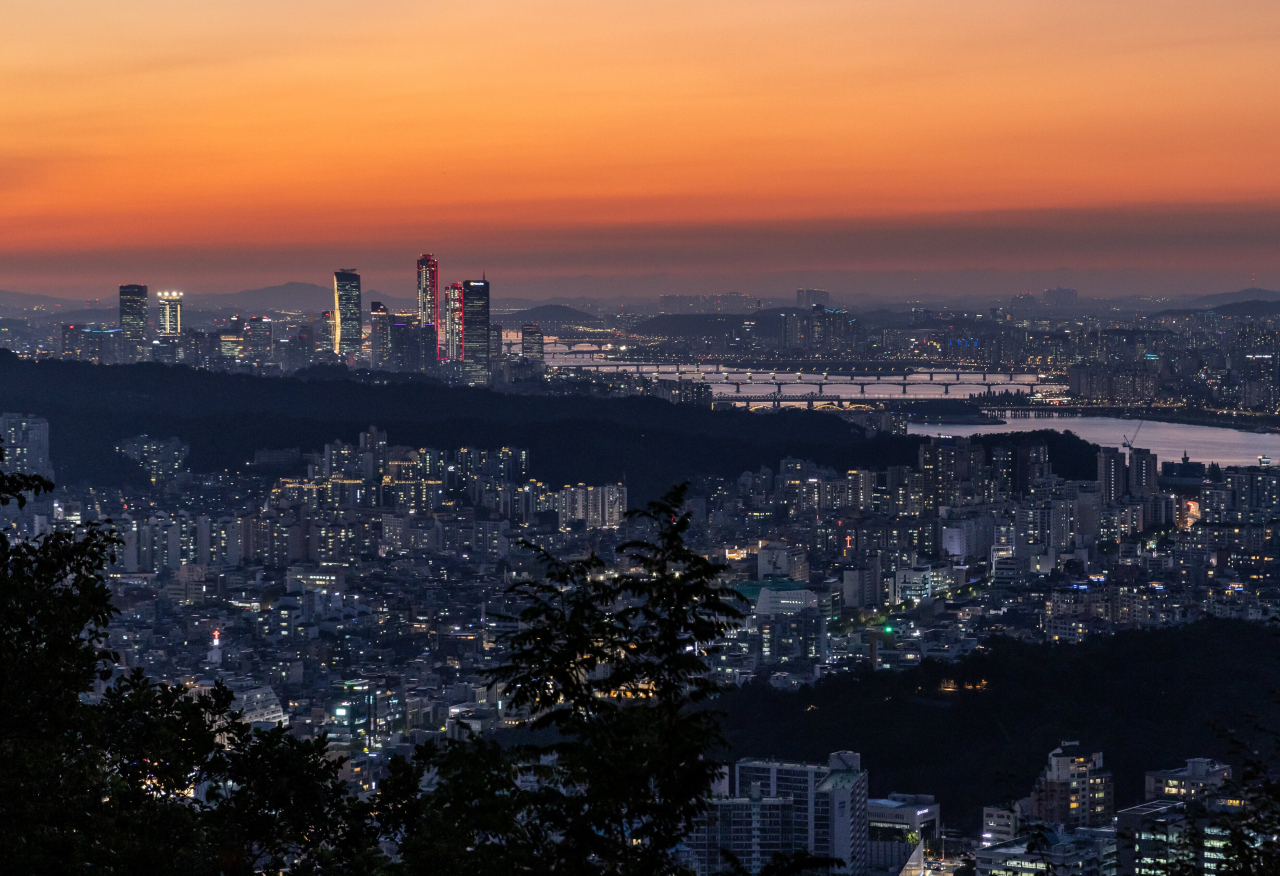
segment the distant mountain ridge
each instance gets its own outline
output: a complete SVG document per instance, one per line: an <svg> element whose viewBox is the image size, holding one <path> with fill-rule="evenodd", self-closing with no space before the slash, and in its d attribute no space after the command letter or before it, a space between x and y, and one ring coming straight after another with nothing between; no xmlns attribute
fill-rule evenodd
<svg viewBox="0 0 1280 876"><path fill-rule="evenodd" d="M517 325L535 323L542 327L558 327L566 325L577 325L594 326L599 324L599 318L571 307L557 304L547 304L507 314L493 316L494 321L501 321L513 328Z"/></svg>
<svg viewBox="0 0 1280 876"><path fill-rule="evenodd" d="M1187 303L1200 307L1219 307L1223 305L1240 303L1248 301L1260 301L1273 302L1280 301L1280 292L1259 288L1249 288L1238 291L1203 295L1190 299Z"/></svg>
<svg viewBox="0 0 1280 876"><path fill-rule="evenodd" d="M0 290L0 309L11 310L30 310L36 307L41 307L50 310L83 310L88 302L83 298L68 298ZM101 309L116 307L116 297L112 294L111 297L99 299Z"/></svg>

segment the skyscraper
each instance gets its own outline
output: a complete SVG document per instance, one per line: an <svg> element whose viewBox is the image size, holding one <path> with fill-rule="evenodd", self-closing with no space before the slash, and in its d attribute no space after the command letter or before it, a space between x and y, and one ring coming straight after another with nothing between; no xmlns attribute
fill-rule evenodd
<svg viewBox="0 0 1280 876"><path fill-rule="evenodd" d="M418 278L418 323L420 327L428 325L436 327L440 326L440 310L439 287L438 260L431 254L422 254L417 262Z"/></svg>
<svg viewBox="0 0 1280 876"><path fill-rule="evenodd" d="M542 361L544 357L544 336L538 324L524 324L521 330L521 354L524 359Z"/></svg>
<svg viewBox="0 0 1280 876"><path fill-rule="evenodd" d="M254 316L245 323L243 331L242 356L256 366L261 366L270 360L272 351L273 323L270 318Z"/></svg>
<svg viewBox="0 0 1280 876"><path fill-rule="evenodd" d="M180 335L182 331L182 309L183 291L158 291L159 311L159 333L165 335Z"/></svg>
<svg viewBox="0 0 1280 876"><path fill-rule="evenodd" d="M443 328L439 336L440 359L448 361L461 361L464 353L464 290L462 284L454 283L444 289L441 305L441 316Z"/></svg>
<svg viewBox="0 0 1280 876"><path fill-rule="evenodd" d="M463 281L463 360L467 383L471 385L488 385L490 378L490 340L489 336L490 298L489 284L486 280L476 281Z"/></svg>
<svg viewBox="0 0 1280 876"><path fill-rule="evenodd" d="M370 318L370 367L375 370L391 370L391 315L383 304L375 301L371 303Z"/></svg>
<svg viewBox="0 0 1280 876"><path fill-rule="evenodd" d="M140 284L121 284L119 288L119 320L126 349L121 351L122 357L127 361L136 361L142 358L147 339L148 295L148 286Z"/></svg>
<svg viewBox="0 0 1280 876"><path fill-rule="evenodd" d="M403 373L422 372L424 357L434 355L434 331L428 337L418 325L417 318L413 313L403 312L389 316L389 346L390 364L385 369Z"/></svg>
<svg viewBox="0 0 1280 876"><path fill-rule="evenodd" d="M361 285L360 276L355 269L341 269L335 272L334 351L342 358L359 355L362 345L361 310Z"/></svg>

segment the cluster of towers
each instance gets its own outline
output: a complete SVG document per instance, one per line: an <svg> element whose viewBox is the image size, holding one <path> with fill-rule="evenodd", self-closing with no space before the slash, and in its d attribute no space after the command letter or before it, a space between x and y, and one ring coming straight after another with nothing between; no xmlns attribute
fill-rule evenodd
<svg viewBox="0 0 1280 876"><path fill-rule="evenodd" d="M417 261L417 312L392 313L378 301L370 304L370 362L375 369L406 371L423 370L438 363L458 363L466 383L488 383L495 328L498 333L497 344L500 350L500 327L490 324L490 292L487 280L455 282L441 290L439 279L439 261L431 254L422 254ZM335 271L335 305L332 317L334 352L343 359L360 353L362 345L360 315L361 307L359 274L353 270Z"/></svg>

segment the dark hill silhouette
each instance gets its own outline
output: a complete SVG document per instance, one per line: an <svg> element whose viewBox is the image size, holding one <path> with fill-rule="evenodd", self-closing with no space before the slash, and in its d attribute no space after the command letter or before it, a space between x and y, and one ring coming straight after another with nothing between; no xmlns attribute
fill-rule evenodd
<svg viewBox="0 0 1280 876"><path fill-rule="evenodd" d="M628 481L634 503L654 498L676 483L701 475L732 476L767 465L775 470L781 457L799 456L842 469L915 463L918 439L899 437L862 442L847 423L833 414L794 410L765 415L673 405L653 398L526 397L432 384L371 385L351 380L312 380L242 376L151 364L104 366L62 361L29 362L0 350L0 410L30 412L50 419L51 451L60 481L117 484L122 477L115 442L138 433L180 438L192 446L191 465L197 471L239 469L264 447L300 447L304 452L317 451L337 437L349 442L372 423L386 430L393 444L447 448L518 446L531 450L532 476L552 485Z"/></svg>
<svg viewBox="0 0 1280 876"><path fill-rule="evenodd" d="M571 307L555 304L547 304L494 317L495 321L501 322L511 329L523 324L535 323L544 328L557 328L563 326L596 326L600 322L597 317Z"/></svg>
<svg viewBox="0 0 1280 876"><path fill-rule="evenodd" d="M294 312L319 312L332 309L334 305L334 292L332 287L310 283L293 281L278 285L223 294L194 294L187 297L188 306L206 311L220 311L231 310L251 312L283 311ZM402 299L367 289L362 292L362 309L367 310L370 301L378 300L395 310L417 305L408 299Z"/></svg>
<svg viewBox="0 0 1280 876"><path fill-rule="evenodd" d="M1223 305L1249 301L1280 301L1280 292L1258 288L1248 288L1239 291L1204 295L1192 299L1189 303L1198 308L1207 307L1219 307Z"/></svg>

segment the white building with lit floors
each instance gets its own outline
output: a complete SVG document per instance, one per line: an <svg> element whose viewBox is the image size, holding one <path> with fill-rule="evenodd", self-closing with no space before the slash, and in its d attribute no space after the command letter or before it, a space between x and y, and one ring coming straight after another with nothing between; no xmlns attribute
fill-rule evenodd
<svg viewBox="0 0 1280 876"><path fill-rule="evenodd" d="M732 768L730 796L714 798L681 848L681 862L701 876L707 876L727 870L729 861L726 851L737 857L749 873L756 873L778 853L806 851L818 856L839 859L843 865L830 872L867 876L869 868L867 804L868 774L861 768L859 755L853 752L835 752L825 765L754 759L742 759Z"/></svg>

